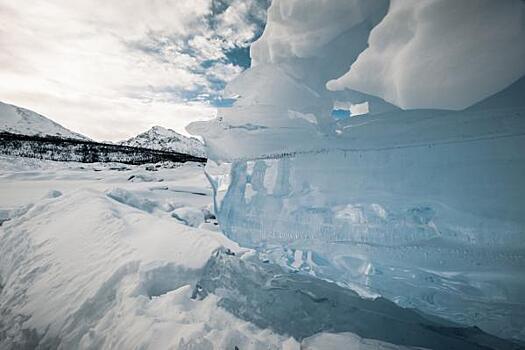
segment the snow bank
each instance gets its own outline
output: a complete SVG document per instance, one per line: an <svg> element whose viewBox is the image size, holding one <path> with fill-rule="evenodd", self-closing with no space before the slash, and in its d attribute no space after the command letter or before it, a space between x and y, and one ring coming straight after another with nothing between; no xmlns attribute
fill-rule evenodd
<svg viewBox="0 0 525 350"><path fill-rule="evenodd" d="M220 348L246 348L279 343L285 339L270 332L261 330L235 318L217 306L217 299L213 296L201 302L195 302L190 298L198 274L215 250L223 246L235 252L241 251L238 246L217 233L187 228L170 219L164 220L119 203L94 190L81 190L64 196L38 202L26 215L4 223L1 233L0 275L4 288L1 293L0 306L2 313L0 328L5 336L0 339L0 347L4 349L34 346L64 348L143 348L158 349L172 346L183 349L193 348L199 344L212 344Z"/></svg>

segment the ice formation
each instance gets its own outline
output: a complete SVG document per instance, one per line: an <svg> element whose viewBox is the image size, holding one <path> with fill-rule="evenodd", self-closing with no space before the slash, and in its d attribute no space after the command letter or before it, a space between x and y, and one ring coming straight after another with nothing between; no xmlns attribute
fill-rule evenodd
<svg viewBox="0 0 525 350"><path fill-rule="evenodd" d="M149 182L128 182L128 175L148 173L147 166L128 166L124 169L116 169L114 164L83 164L71 162L52 162L19 157L0 157L0 217L3 221L0 228L0 349L212 349L325 350L347 348L365 350L404 350L416 347L458 349L515 349L514 344L487 334L473 327L463 327L401 307L383 298L362 298L353 291L316 277L297 273L270 262L254 251L242 248L219 233L205 229L203 225L216 226L208 207L211 197L207 181L199 165L187 163L178 168L162 167L154 173L164 178L162 185ZM296 251L294 265L298 267L309 260ZM199 228L191 227L204 220Z"/></svg>
<svg viewBox="0 0 525 350"><path fill-rule="evenodd" d="M360 1L275 0L269 9L267 26L261 38L251 48L253 66L227 87L226 94L237 99L233 107L221 110L215 121L192 123L188 130L205 138L209 159L207 173L215 192L215 209L222 228L229 237L242 244L257 248L271 259L302 271L346 285L368 296L381 295L403 306L409 306L468 325L474 325L499 336L525 339L524 289L525 249L523 238L525 223L525 153L525 100L523 78L504 91L462 111L426 110L403 111L375 96L353 90L330 92L325 84L344 75L362 52L364 60L372 27L381 32L400 5L393 1L390 13L388 0ZM418 89L409 82L421 78L423 84L444 90L436 95L435 107L453 103L457 106L468 105L510 84L522 75L521 64L512 68L507 64L498 79L475 70L484 84L470 79L471 70L459 77L445 66L420 77L410 66L407 89ZM499 11L483 24L504 37L515 27L519 34L523 28L522 3L509 1L500 11L514 11L510 25ZM356 105L368 101L370 114L335 121L330 115L334 104ZM484 19L488 1L478 1L460 5L472 9L474 21ZM444 73L467 84L448 89L434 82ZM507 57L515 60L523 48L523 41L516 40ZM485 38L470 27L468 33L481 40L459 39L483 47ZM472 67L479 70L482 63L499 66L490 53ZM370 38L370 57L377 48L373 40L387 40L377 34ZM439 1L427 6L439 8L448 7L449 1ZM480 88L457 96L457 89L470 89L473 83ZM376 73L389 88L391 75ZM439 48L448 52L455 48L446 45Z"/></svg>
<svg viewBox="0 0 525 350"><path fill-rule="evenodd" d="M328 83L330 89L350 88L378 96L403 108L429 108L462 109L499 91L525 74L525 2L518 0L501 1L483 0L432 0L428 1L408 0L392 0L388 15L370 34L370 47L363 52L345 76Z"/></svg>

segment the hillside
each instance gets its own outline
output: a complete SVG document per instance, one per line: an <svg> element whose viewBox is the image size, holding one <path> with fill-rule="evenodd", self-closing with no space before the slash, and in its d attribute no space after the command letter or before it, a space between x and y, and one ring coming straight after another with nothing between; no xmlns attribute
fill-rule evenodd
<svg viewBox="0 0 525 350"><path fill-rule="evenodd" d="M0 102L0 131L15 134L34 136L49 136L72 139L85 140L90 140L90 139L78 133L72 131L66 128L46 117L30 110L16 106Z"/></svg>

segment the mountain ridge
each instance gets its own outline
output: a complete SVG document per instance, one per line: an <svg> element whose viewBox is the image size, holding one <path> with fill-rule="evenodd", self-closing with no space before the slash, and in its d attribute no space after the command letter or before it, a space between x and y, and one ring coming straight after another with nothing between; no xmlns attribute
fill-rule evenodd
<svg viewBox="0 0 525 350"><path fill-rule="evenodd" d="M51 136L69 139L73 139L91 141L91 139L79 133L69 130L58 123L45 116L25 108L5 103L0 101L0 131L17 134L32 136Z"/></svg>
<svg viewBox="0 0 525 350"><path fill-rule="evenodd" d="M138 147L166 151L170 151L188 154L199 157L206 157L204 146L198 139L182 135L171 129L156 125L144 132L139 134L136 136L116 143L125 146Z"/></svg>

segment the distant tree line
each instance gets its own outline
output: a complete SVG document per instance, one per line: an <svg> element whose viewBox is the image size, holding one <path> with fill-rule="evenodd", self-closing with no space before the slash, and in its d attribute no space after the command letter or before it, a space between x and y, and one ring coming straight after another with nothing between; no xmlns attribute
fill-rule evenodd
<svg viewBox="0 0 525 350"><path fill-rule="evenodd" d="M191 161L204 163L207 159L182 153L149 149L143 148L101 143L90 141L63 138L52 136L33 136L16 134L5 132L0 132L0 154L58 161L74 161L86 163L103 162L117 162L136 165L148 163L155 163L163 161L167 161L183 163Z"/></svg>

